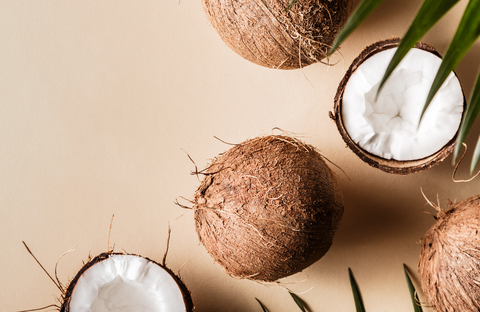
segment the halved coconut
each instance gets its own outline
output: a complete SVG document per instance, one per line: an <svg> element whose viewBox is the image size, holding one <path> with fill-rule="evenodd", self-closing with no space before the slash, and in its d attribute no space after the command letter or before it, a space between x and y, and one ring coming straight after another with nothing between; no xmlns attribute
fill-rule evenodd
<svg viewBox="0 0 480 312"><path fill-rule="evenodd" d="M85 264L72 281L66 291L60 312L107 312L111 311L120 312L155 312L159 311L180 312L190 312L194 310L189 292L181 280L170 270L163 265L144 257L130 254L116 253L102 253Z"/></svg>
<svg viewBox="0 0 480 312"><path fill-rule="evenodd" d="M460 83L455 74L451 73L429 106L420 122L421 113L429 90L441 62L441 58L434 48L424 43L418 43L409 52L392 74L376 99L378 87L388 65L400 41L398 37L373 44L365 49L352 63L339 86L335 98L334 114L330 113L331 118L335 120L338 129L347 146L365 162L386 172L404 175L421 171L429 168L443 160L452 152L466 102Z"/></svg>

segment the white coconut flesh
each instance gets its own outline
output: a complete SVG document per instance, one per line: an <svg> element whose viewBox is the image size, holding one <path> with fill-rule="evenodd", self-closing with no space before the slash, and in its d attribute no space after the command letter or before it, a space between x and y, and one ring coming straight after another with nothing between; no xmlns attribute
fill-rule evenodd
<svg viewBox="0 0 480 312"><path fill-rule="evenodd" d="M463 93L457 77L451 73L434 98L419 124L421 113L428 93L441 62L441 58L429 52L417 48L411 49L389 78L380 93L377 100L375 100L379 84L396 49L392 48L375 54L363 62L350 77L345 88L342 105L342 117L344 126L351 139L360 147L370 153L385 159L392 159L400 161L418 160L429 156L437 152L454 137L459 127L463 110Z"/></svg>
<svg viewBox="0 0 480 312"><path fill-rule="evenodd" d="M72 293L69 307L71 312L180 312L185 312L186 308L181 290L175 280L167 271L157 264L144 258L130 255L115 255L94 265L85 271L78 280Z"/></svg>

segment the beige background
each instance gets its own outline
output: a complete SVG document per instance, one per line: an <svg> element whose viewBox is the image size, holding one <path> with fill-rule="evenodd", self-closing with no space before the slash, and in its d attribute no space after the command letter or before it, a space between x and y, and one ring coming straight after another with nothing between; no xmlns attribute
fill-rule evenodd
<svg viewBox="0 0 480 312"><path fill-rule="evenodd" d="M451 158L426 172L404 177L386 174L363 163L345 145L329 116L337 86L350 63L364 47L378 40L402 35L420 4L420 0L389 0L343 44L337 66L329 67L318 64L294 71L271 70L249 63L227 48L207 21L199 0L111 1L87 0L75 1L0 1L0 220L0 311L13 311L53 304L60 293L23 247L24 240L49 272L53 272L57 259L66 251L75 247L58 265L58 276L64 284L74 276L89 253L95 255L106 250L111 216L115 214L110 242L115 248L161 260L165 250L168 224L173 228L167 264L181 275L190 289L198 312L219 311L241 312L262 311L255 298L259 298L271 312L299 311L284 288L229 278L198 243L194 229L193 212L179 208L173 202L180 196L191 198L200 181L190 173L194 168L187 152L201 169L208 164L208 160L229 147L215 138L235 143L264 134L270 134L275 126L295 133L306 142L312 144L347 173L351 181L336 168L345 199L345 214L331 249L325 257L303 272L282 281L292 290L299 293L312 311L355 311L347 270L352 268L362 292L367 311L413 311L402 268L404 262L414 271L420 248L418 242L434 220L426 212L434 212L426 203L419 188L431 199L446 207L446 200L463 199L479 193L480 179L467 184L458 184L451 181ZM463 0L423 39L444 53L465 5ZM480 61L478 41L457 71L466 93L470 93ZM478 122L468 143L472 146L480 130ZM466 162L459 172L459 178L467 177Z"/></svg>

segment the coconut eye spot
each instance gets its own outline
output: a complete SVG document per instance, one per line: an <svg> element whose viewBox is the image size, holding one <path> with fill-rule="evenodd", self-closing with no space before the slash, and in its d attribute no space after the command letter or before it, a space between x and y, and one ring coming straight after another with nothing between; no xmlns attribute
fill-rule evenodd
<svg viewBox="0 0 480 312"><path fill-rule="evenodd" d="M457 77L451 73L427 109L420 124L420 116L429 90L441 61L439 57L430 52L415 48L410 51L389 78L377 98L378 87L388 65L397 48L392 48L374 54L362 63L351 76L345 87L342 106L342 116L345 129L353 141L366 151L382 158L403 161L417 160L430 156L444 147L455 135L459 127L463 111L463 93Z"/></svg>
<svg viewBox="0 0 480 312"><path fill-rule="evenodd" d="M97 263L85 271L78 280L71 297L69 308L69 312L152 312L163 311L182 312L186 311L182 292L172 276L163 268L154 262L141 257L130 255L114 255L107 259Z"/></svg>

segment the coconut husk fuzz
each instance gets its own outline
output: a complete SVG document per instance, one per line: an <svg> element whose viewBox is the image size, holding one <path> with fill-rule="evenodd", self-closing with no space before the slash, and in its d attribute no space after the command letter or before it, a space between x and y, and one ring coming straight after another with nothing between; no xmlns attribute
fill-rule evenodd
<svg viewBox="0 0 480 312"><path fill-rule="evenodd" d="M466 312L480 311L480 196L475 196L455 204L446 211L440 211L436 222L427 232L423 241L418 266L418 272L421 282L423 292L430 305L437 311L459 311Z"/></svg>
<svg viewBox="0 0 480 312"><path fill-rule="evenodd" d="M450 155L454 148L457 134L437 152L425 158L409 161L399 161L392 159L385 159L367 152L355 143L350 137L343 124L342 113L342 107L343 95L347 84L351 76L363 62L372 56L378 53L398 46L401 38L395 37L393 38L377 42L364 49L357 58L353 61L339 85L334 101L334 112L330 112L330 116L335 122L339 132L347 146L363 161L372 167L377 168L385 172L402 175L406 175L423 171L432 167L438 164ZM418 42L414 47L431 53L441 58L441 55L431 46L422 42ZM466 107L466 101L464 96L464 112Z"/></svg>
<svg viewBox="0 0 480 312"><path fill-rule="evenodd" d="M325 57L337 34L344 24L347 18L351 4L350 0L299 0L288 10L289 0L202 0L204 10L211 24L216 30L224 42L239 55L252 62L269 68L288 69L297 69L320 61Z"/></svg>
<svg viewBox="0 0 480 312"><path fill-rule="evenodd" d="M205 176L195 195L194 206L195 224L199 239L213 258L218 263L233 277L271 282L301 271L320 259L330 248L333 238L343 214L343 198L335 175L327 165L323 158L313 147L293 138L277 135L272 135L248 140L235 146L226 152L215 158L204 172Z"/></svg>
<svg viewBox="0 0 480 312"><path fill-rule="evenodd" d="M65 292L62 296L63 301L59 312L70 312L70 303L71 297L79 278L92 266L101 262L113 256L120 255L129 255L134 256L141 257L161 267L170 274L175 281L179 287L182 293L184 299L186 310L188 312L194 312L195 310L191 296L190 292L185 285L177 275L163 264L158 263L151 259L134 254L126 253L109 252L105 252L100 254L87 262L79 271L70 283Z"/></svg>

